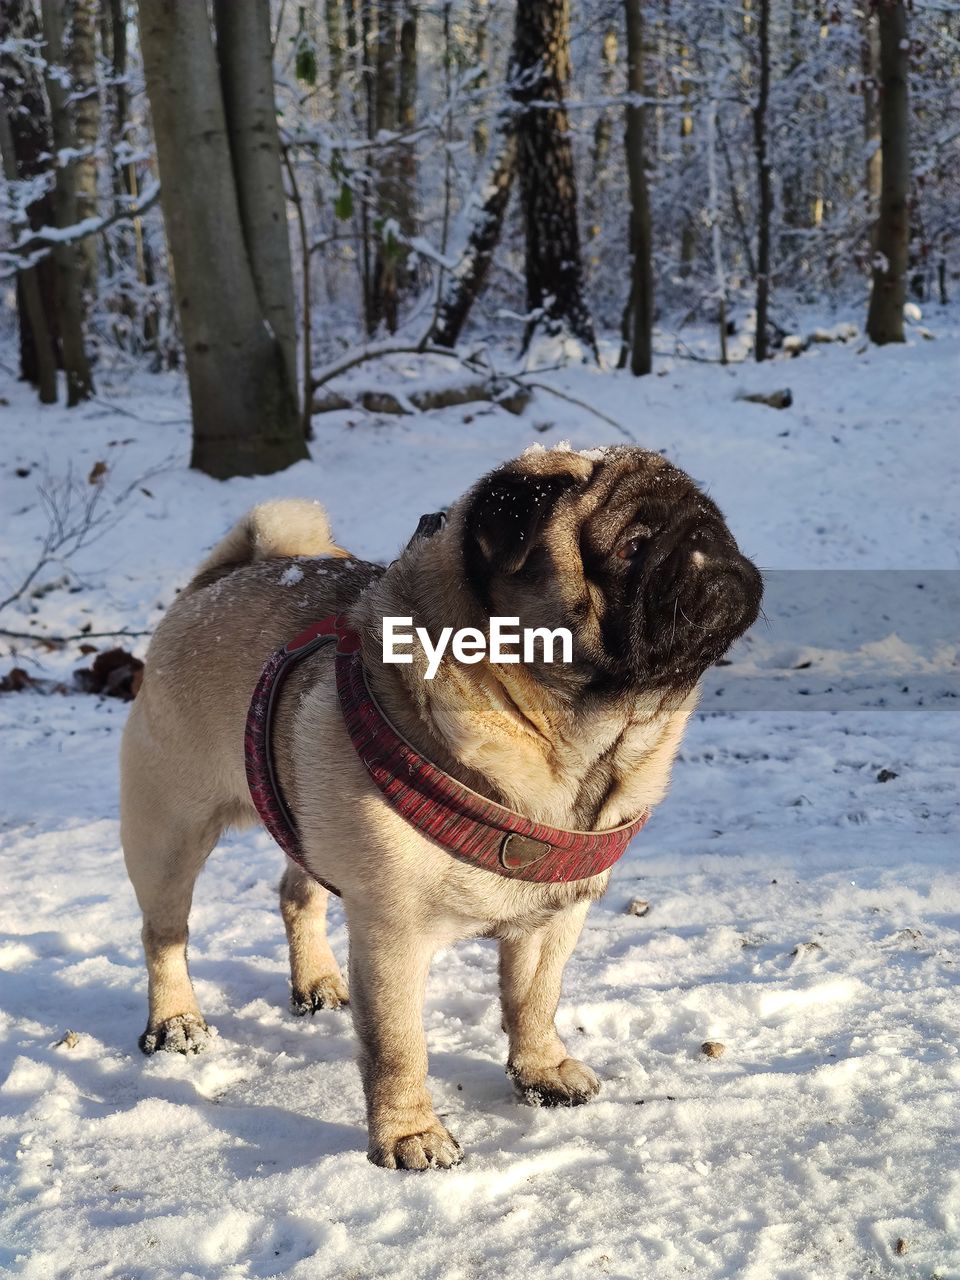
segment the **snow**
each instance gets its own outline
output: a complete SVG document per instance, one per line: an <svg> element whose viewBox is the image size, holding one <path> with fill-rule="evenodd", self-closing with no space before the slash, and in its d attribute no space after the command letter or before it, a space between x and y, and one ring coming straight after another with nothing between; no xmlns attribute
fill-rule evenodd
<svg viewBox="0 0 960 1280"><path fill-rule="evenodd" d="M348 1015L326 1010L307 1023L287 1012L286 948L274 891L282 859L262 831L227 836L199 883L191 923L191 961L200 1001L220 1036L199 1058L139 1055L146 995L137 912L118 848L116 755L124 704L71 693L0 694L3 892L0 896L0 1275L165 1280L223 1277L631 1277L960 1277L960 1112L957 645L958 454L960 322L930 310L936 341L877 349L858 343L818 345L792 360L727 368L663 359L650 379L574 366L536 379L597 409L706 483L744 547L768 572L768 619L712 674L677 764L671 794L621 863L568 968L558 1024L568 1043L604 1080L598 1100L574 1111L534 1110L516 1101L504 1073L493 944L475 940L439 956L425 1008L435 1105L467 1150L459 1169L420 1175L385 1173L366 1162L363 1106ZM3 613L2 625L23 632L148 631L204 552L247 507L276 495L317 497L329 507L337 540L367 557L392 558L424 512L444 507L487 469L537 443L589 451L624 437L582 408L539 389L522 418L485 404L390 419L350 410L317 417L312 459L277 477L217 483L189 471L185 392L177 379L100 370L97 400L73 411L41 408L21 384L3 386L0 550L5 585L26 576L46 527L36 484L106 462L104 501L116 504L117 526L41 581L65 583ZM449 361L398 354L344 376L392 388L449 374ZM0 664L59 680L88 662L75 643L51 652L28 644ZM738 393L776 390L788 377L795 402L785 411L737 401ZM344 960L347 940L340 906L332 906L332 943ZM642 918L627 911L637 896L652 903ZM707 1039L726 1046L718 1059L700 1052ZM142 654L145 637L119 641Z"/></svg>
<svg viewBox="0 0 960 1280"><path fill-rule="evenodd" d="M64 228L48 225L26 231L18 242L11 247L15 250L38 240L47 243L66 243L83 237L100 229L104 220L96 216L92 216ZM67 161L60 160L60 164L69 162L74 156L68 153ZM82 156L83 152L77 152L76 156Z"/></svg>
<svg viewBox="0 0 960 1280"><path fill-rule="evenodd" d="M609 451L609 446L602 446L575 450L571 442L567 440L561 440L551 446L549 451L563 453L575 452L588 461L595 463L601 461ZM533 456L539 453L544 453L548 451L546 447L538 442L534 442L526 447L523 451L523 456Z"/></svg>

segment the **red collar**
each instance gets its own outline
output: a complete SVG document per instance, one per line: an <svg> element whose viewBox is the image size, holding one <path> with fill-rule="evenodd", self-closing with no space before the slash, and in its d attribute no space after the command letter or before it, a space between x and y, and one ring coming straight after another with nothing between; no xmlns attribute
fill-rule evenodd
<svg viewBox="0 0 960 1280"><path fill-rule="evenodd" d="M357 634L349 628L343 615L331 615L310 626L273 655L265 665L252 699L246 725L245 756L247 777L253 801L266 828L289 857L306 868L293 816L288 810L275 771L271 746L273 717L281 687L293 665L321 646L337 641L335 665L338 696L345 724L358 756L374 783L401 817L457 858L504 877L540 883L558 883L582 880L605 872L623 855L631 839L645 826L650 814L645 812L632 822L610 830L591 832L566 830L538 823L469 789L423 756L395 729L368 689ZM335 887L321 880L330 891L338 893Z"/></svg>

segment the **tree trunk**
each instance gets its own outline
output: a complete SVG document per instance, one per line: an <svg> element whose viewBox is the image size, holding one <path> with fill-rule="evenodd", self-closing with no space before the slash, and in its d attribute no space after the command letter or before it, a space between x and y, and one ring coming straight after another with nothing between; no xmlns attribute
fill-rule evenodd
<svg viewBox="0 0 960 1280"><path fill-rule="evenodd" d="M401 133L408 133L416 127L416 110L418 67L417 48L418 6L410 0L406 0L400 27L400 62L397 127ZM398 158L399 175L398 190L399 203L398 218L401 234L407 243L417 235L418 181L417 149L411 141L401 146ZM401 261L400 280L400 292L409 291L415 282ZM409 251L404 249L403 259Z"/></svg>
<svg viewBox="0 0 960 1280"><path fill-rule="evenodd" d="M126 81L127 67L127 41L125 0L109 0L109 11L104 20L101 39L105 54L109 43L109 63L112 82L108 91L105 107L111 154L111 183L115 196L130 194L126 176L128 165L118 167L116 161L117 150L125 139L128 111L128 97ZM118 200L116 207L121 207Z"/></svg>
<svg viewBox="0 0 960 1280"><path fill-rule="evenodd" d="M359 8L360 34L358 49L360 91L353 96L359 124L361 110L367 138L374 139L376 131L376 85L374 55L376 33L373 10L374 0L357 0ZM374 296L373 269L373 247L371 237L371 203L369 188L365 187L363 197L358 203L358 217L361 251L359 261L363 301L364 320L368 334L373 334L379 322L375 317L376 306ZM354 0L347 0L348 5L352 5Z"/></svg>
<svg viewBox="0 0 960 1280"><path fill-rule="evenodd" d="M706 150L708 189L708 215L711 234L711 244L718 305L718 327L721 364L726 365L728 361L727 332L727 278L723 260L722 239L719 211L719 190L717 172L717 142L722 136L720 132L718 103L715 98L710 105L707 120L707 146ZM747 237L745 236L745 257L751 258ZM731 194L735 191L731 176Z"/></svg>
<svg viewBox="0 0 960 1280"><path fill-rule="evenodd" d="M786 153L778 166L781 176L781 229L789 232L802 229L808 224L809 208L806 193L805 171L806 161L791 154L791 149L785 149ZM806 9L805 0L791 0L785 76L792 81L798 70L809 56L808 37L811 24ZM796 242L795 237L787 236L784 243L788 253L792 252Z"/></svg>
<svg viewBox="0 0 960 1280"><path fill-rule="evenodd" d="M474 19L473 46L473 63L479 73L473 82L474 89L479 93L488 86L488 34L489 0L475 0L471 7ZM475 157L480 161L486 156L489 140L486 108L482 107L474 125L472 135L472 144Z"/></svg>
<svg viewBox="0 0 960 1280"><path fill-rule="evenodd" d="M600 233L607 173L607 164L613 132L613 117L610 108L604 104L600 109L594 126L590 189L587 193L586 203L587 239L594 240ZM615 28L610 27L604 32L601 50L601 92L606 99L613 95L617 53L617 33Z"/></svg>
<svg viewBox="0 0 960 1280"><path fill-rule="evenodd" d="M871 222L877 218L881 189L881 172L882 158L879 85L880 63L879 33L875 14L868 10L864 17L862 44L862 77L864 112L864 142L867 154L865 169L865 189L867 213Z"/></svg>
<svg viewBox="0 0 960 1280"><path fill-rule="evenodd" d="M360 60L362 56L358 27L357 0L344 0L344 17L346 46L345 53L351 72L359 78L360 66ZM354 93L354 106L359 95Z"/></svg>
<svg viewBox="0 0 960 1280"><path fill-rule="evenodd" d="M17 273L18 307L22 332L24 328L29 330L37 372L36 381L40 402L55 403L57 399L56 362L46 320L37 267L32 266ZM10 184L18 181L16 150L6 107L6 93L0 97L0 153L3 163L3 175Z"/></svg>
<svg viewBox="0 0 960 1280"><path fill-rule="evenodd" d="M644 107L638 102L628 102L625 112L626 119L625 142L630 198L629 241L631 260L631 283L625 334L630 353L630 370L636 376L648 374L652 371L653 280L650 209L644 157ZM627 94L642 96L645 88L643 50L642 0L625 0L627 51Z"/></svg>
<svg viewBox="0 0 960 1280"><path fill-rule="evenodd" d="M297 375L297 336L292 267L274 91L269 5L231 0L215 0L214 8L220 80L243 236L262 313L282 349L292 392L296 397Z"/></svg>
<svg viewBox="0 0 960 1280"><path fill-rule="evenodd" d="M216 477L274 472L308 456L298 416L296 391L281 336L272 328L258 294L252 261L255 254L261 272L268 260L278 261L276 228L268 229L270 243L263 249L245 244L238 186L233 172L222 90L205 4L177 4L172 0L140 0L141 45L155 135L166 229L175 270L175 288L183 335L194 427L192 465ZM272 111L272 86L268 102L262 93L262 56L252 50L249 59L254 80L247 88L264 130L258 139L264 151L276 145L276 126ZM239 154L258 142L249 114L234 125ZM254 198L246 210L252 228L263 211ZM251 158L243 177L246 190L257 163ZM238 55L231 67L247 62ZM272 290L287 284L273 281Z"/></svg>
<svg viewBox="0 0 960 1280"><path fill-rule="evenodd" d="M98 211L98 149L100 125L100 103L97 76L97 36L98 0L73 0L71 29L69 45L69 61L72 84L74 127L77 146L82 153L75 164L76 207L79 220L95 217ZM89 297L95 296L98 282L98 237L88 235L79 243L80 283L84 294Z"/></svg>
<svg viewBox="0 0 960 1280"><path fill-rule="evenodd" d="M768 354L768 319L770 276L770 245L773 196L767 130L767 113L770 85L770 0L757 0L757 30L759 49L759 80L756 104L753 113L754 148L756 157L758 180L758 202L755 357L758 362L765 360Z"/></svg>
<svg viewBox="0 0 960 1280"><path fill-rule="evenodd" d="M62 360L67 379L67 405L73 407L93 394L93 380L84 343L80 256L76 243L55 245L53 252L57 270L58 311ZM76 150L76 140L68 107L68 96L59 72L64 64L63 23L64 0L40 0L47 69L45 75L54 151L60 156L73 156ZM75 179L75 160L58 163L55 172L54 203L57 227L62 228L73 227L79 221Z"/></svg>
<svg viewBox="0 0 960 1280"><path fill-rule="evenodd" d="M36 178L47 172L52 145L48 113L41 77L31 60L15 60L12 52L0 53L0 97L6 105L9 136L3 144L5 172L22 181ZM27 284L25 293L23 272L18 283L20 378L39 388L44 402L55 401L59 329L56 268L52 255L47 255L31 270L40 302L40 313L36 311L33 286ZM0 42L41 39L39 25L29 0L8 0L0 5ZM27 224L32 231L55 224L52 196L37 182L38 195L26 208ZM53 397L49 401L52 369Z"/></svg>
<svg viewBox="0 0 960 1280"><path fill-rule="evenodd" d="M681 152L685 171L692 165L694 120L693 109L693 89L690 45L684 42L680 50L681 81L680 85L683 107L680 124ZM697 216L695 210L684 208L681 217L680 247L679 254L680 261L679 274L682 279L687 279L692 275L697 255Z"/></svg>
<svg viewBox="0 0 960 1280"><path fill-rule="evenodd" d="M332 113L335 119L339 104L340 84L344 67L343 25L340 0L324 0L324 14L328 51L328 71Z"/></svg>
<svg viewBox="0 0 960 1280"><path fill-rule="evenodd" d="M391 334L397 330L399 309L398 262L402 250L397 236L400 199L397 147L388 143L377 150L377 217L375 249L368 328L372 336L382 323ZM398 105L397 82L397 0L378 0L375 78L375 107L372 137L396 130Z"/></svg>
<svg viewBox="0 0 960 1280"><path fill-rule="evenodd" d="M881 132L882 150L880 209L875 231L874 269L867 325L868 336L877 344L904 341L903 322L909 242L909 189L910 173L908 83L909 52L905 0L878 0L880 47Z"/></svg>
<svg viewBox="0 0 960 1280"><path fill-rule="evenodd" d="M474 219L468 242L460 263L450 279L446 293L441 303L431 337L433 342L444 347L454 347L474 303L484 288L495 249L499 241L516 169L517 145L512 123L508 118L501 127L495 163L483 186L485 197Z"/></svg>
<svg viewBox="0 0 960 1280"><path fill-rule="evenodd" d="M526 242L526 282L528 321L523 345L528 346L538 326L555 335L567 330L597 355L596 339L584 294L574 166L564 94L570 72L568 0L517 0L510 72L511 94L516 105L517 155Z"/></svg>
<svg viewBox="0 0 960 1280"><path fill-rule="evenodd" d="M112 83L107 105L111 159L112 185L117 209L124 207L125 199L138 197L140 184L136 162L131 159L118 166L116 159L119 149L126 145L129 120L129 95L126 81L128 65L127 0L108 0L108 12L101 27L101 43L105 53L109 50ZM138 217L120 229L113 242L121 260L127 264L138 281L149 288L155 284L154 256L149 243L144 237L142 219ZM152 303L145 307L142 316L142 340L146 349L155 351L159 360L158 344L160 329L159 307ZM132 320L137 315L137 308L131 296L125 291L119 303L120 311Z"/></svg>

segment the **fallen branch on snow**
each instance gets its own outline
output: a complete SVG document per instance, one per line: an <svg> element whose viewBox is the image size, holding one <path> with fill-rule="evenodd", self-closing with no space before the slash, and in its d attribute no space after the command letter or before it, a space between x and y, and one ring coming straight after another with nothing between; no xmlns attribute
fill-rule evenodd
<svg viewBox="0 0 960 1280"><path fill-rule="evenodd" d="M82 631L72 635L62 636L12 630L0 627L0 637L38 643L55 647L59 647L72 643L104 638L140 638L153 635L152 631L123 629L99 631Z"/></svg>
<svg viewBox="0 0 960 1280"><path fill-rule="evenodd" d="M518 387L511 392L503 381L485 380L485 381L435 388L413 389L400 395L379 389L358 390L348 395L332 391L313 397L312 413L318 414L360 406L370 412L393 415L400 415L483 402L493 403L515 415L522 414L532 395L526 387Z"/></svg>
<svg viewBox="0 0 960 1280"><path fill-rule="evenodd" d="M515 374L498 371L478 354L464 355L452 349L427 345L413 346L407 343L386 343L369 346L347 354L314 373L314 390L350 369L366 361L396 354L432 354L449 358L476 373L482 373L492 387L499 383L511 383L525 398L522 404L517 400L518 408L511 408L501 397L492 395L477 398L496 400L511 412L522 413L532 389L542 390L581 409L612 427L632 443L638 443L632 432L617 420L584 401L547 383L535 381L525 371ZM410 413L419 408L412 393L405 393L403 397L378 391L362 393L352 401L344 396L332 396L320 400L321 408L315 408L314 413L349 408L358 402L378 412L395 413ZM433 407L441 407L443 401L438 401ZM413 407L404 407L404 399ZM454 399L453 403L468 403ZM384 407L392 404L398 407Z"/></svg>
<svg viewBox="0 0 960 1280"><path fill-rule="evenodd" d="M372 360L396 354L425 354L442 356L462 363L462 357L454 350L443 347L390 341L370 345L348 352L339 359L331 362L318 370L314 371L312 384L315 389L359 364Z"/></svg>
<svg viewBox="0 0 960 1280"><path fill-rule="evenodd" d="M736 396L736 400L765 405L774 409L782 410L790 407L793 402L792 392L788 387L767 393L751 393L741 392Z"/></svg>

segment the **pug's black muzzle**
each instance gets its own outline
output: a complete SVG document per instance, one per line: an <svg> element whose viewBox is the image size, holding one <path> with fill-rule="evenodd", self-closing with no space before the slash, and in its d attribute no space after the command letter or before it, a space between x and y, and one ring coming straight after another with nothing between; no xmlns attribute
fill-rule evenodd
<svg viewBox="0 0 960 1280"><path fill-rule="evenodd" d="M695 681L756 621L762 596L762 575L741 552L726 527L689 521L681 527L664 532L652 541L638 574L630 622L632 652L644 679L661 678L672 686Z"/></svg>

